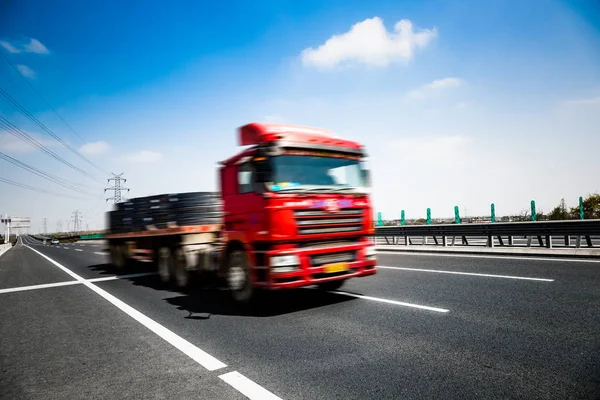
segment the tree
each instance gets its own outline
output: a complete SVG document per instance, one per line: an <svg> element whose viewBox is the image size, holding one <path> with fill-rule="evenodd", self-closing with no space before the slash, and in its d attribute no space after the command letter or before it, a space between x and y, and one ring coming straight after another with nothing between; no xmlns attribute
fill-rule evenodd
<svg viewBox="0 0 600 400"><path fill-rule="evenodd" d="M553 220L564 220L569 219L569 213L567 209L566 203L564 198L563 198L558 206L553 209L552 210L548 215L548 219Z"/></svg>
<svg viewBox="0 0 600 400"><path fill-rule="evenodd" d="M597 194L592 194L583 200L584 219L600 219L600 194L596 193ZM580 219L579 210L579 206L571 208L570 213L572 218L576 219Z"/></svg>

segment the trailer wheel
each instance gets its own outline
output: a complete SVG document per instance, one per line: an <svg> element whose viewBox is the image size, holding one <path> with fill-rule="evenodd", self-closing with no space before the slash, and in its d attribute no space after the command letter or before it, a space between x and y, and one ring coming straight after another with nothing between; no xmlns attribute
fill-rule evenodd
<svg viewBox="0 0 600 400"><path fill-rule="evenodd" d="M111 264L116 267L118 255L118 245L114 244L110 244L109 246L110 258Z"/></svg>
<svg viewBox="0 0 600 400"><path fill-rule="evenodd" d="M172 251L173 257L173 269L175 281L177 287L182 288L186 287L189 281L189 273L187 269L187 261L184 253L182 248L178 247Z"/></svg>
<svg viewBox="0 0 600 400"><path fill-rule="evenodd" d="M167 247L163 247L159 249L157 259L157 267L160 278L163 283L167 283L170 281L172 268L173 260L170 249Z"/></svg>
<svg viewBox="0 0 600 400"><path fill-rule="evenodd" d="M250 277L250 272L249 263L246 254L243 250L235 250L230 253L228 258L227 279L228 288L234 300L239 303L248 303L252 297L253 291L252 283Z"/></svg>
<svg viewBox="0 0 600 400"><path fill-rule="evenodd" d="M120 270L124 268L125 266L125 245L117 244L115 244L112 248L113 250L111 255L113 256L112 259L113 264L116 268Z"/></svg>
<svg viewBox="0 0 600 400"><path fill-rule="evenodd" d="M321 283L317 285L320 290L327 291L334 291L340 289L343 285L345 283L346 279L340 279L342 280L338 280L326 282Z"/></svg>

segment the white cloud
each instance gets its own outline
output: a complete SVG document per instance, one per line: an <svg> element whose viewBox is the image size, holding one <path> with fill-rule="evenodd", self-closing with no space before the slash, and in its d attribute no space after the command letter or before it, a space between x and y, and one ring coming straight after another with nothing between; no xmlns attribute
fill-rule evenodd
<svg viewBox="0 0 600 400"><path fill-rule="evenodd" d="M390 149L401 152L403 162L426 162L436 164L440 164L449 167L449 163L459 164L463 158L464 152L468 143L467 137L457 135L451 136L435 136L413 137L397 139L390 143Z"/></svg>
<svg viewBox="0 0 600 400"><path fill-rule="evenodd" d="M126 162L134 164L150 164L160 162L164 158L161 153L147 150L144 150L126 155L123 158Z"/></svg>
<svg viewBox="0 0 600 400"><path fill-rule="evenodd" d="M16 65L16 67L21 74L25 77L29 78L33 78L32 79L36 77L36 73L29 67L25 65L19 64L20 65Z"/></svg>
<svg viewBox="0 0 600 400"><path fill-rule="evenodd" d="M569 106L591 106L600 105L600 96L597 97L587 98L569 100L564 102L563 104Z"/></svg>
<svg viewBox="0 0 600 400"><path fill-rule="evenodd" d="M437 29L426 29L415 32L411 21L403 19L395 24L393 33L389 33L383 23L382 18L374 17L355 24L348 32L333 36L316 49L310 48L304 49L301 55L304 66L331 68L343 62L353 61L376 67L385 67L393 62L411 60L416 47L425 47L437 34Z"/></svg>
<svg viewBox="0 0 600 400"><path fill-rule="evenodd" d="M0 45L4 48L11 53L17 54L23 52L39 54L49 54L50 52L39 40L32 38L29 41L17 43L17 42L0 41Z"/></svg>
<svg viewBox="0 0 600 400"><path fill-rule="evenodd" d="M39 40L31 38L29 43L28 43L23 46L25 51L38 54L47 54L50 52L49 51Z"/></svg>
<svg viewBox="0 0 600 400"><path fill-rule="evenodd" d="M102 141L93 142L87 143L79 148L79 152L85 155L97 155L106 153L110 147L106 142Z"/></svg>
<svg viewBox="0 0 600 400"><path fill-rule="evenodd" d="M411 99L421 99L430 96L435 93L440 91L459 87L463 84L463 80L459 78L453 77L449 77L440 79L424 85L418 88L407 93L407 97Z"/></svg>
<svg viewBox="0 0 600 400"><path fill-rule="evenodd" d="M467 108L468 107L468 103L466 102L458 102L456 105L456 109L463 110Z"/></svg>
<svg viewBox="0 0 600 400"><path fill-rule="evenodd" d="M19 53L22 51L17 48L13 46L10 42L4 41L0 41L0 46L4 47L8 52L13 53Z"/></svg>
<svg viewBox="0 0 600 400"><path fill-rule="evenodd" d="M10 133L5 131L0 131L0 151L19 153L26 153L33 152L38 150L34 147ZM34 139L41 144L47 147L54 147L60 144L59 142L49 139L42 138L37 135L26 132Z"/></svg>

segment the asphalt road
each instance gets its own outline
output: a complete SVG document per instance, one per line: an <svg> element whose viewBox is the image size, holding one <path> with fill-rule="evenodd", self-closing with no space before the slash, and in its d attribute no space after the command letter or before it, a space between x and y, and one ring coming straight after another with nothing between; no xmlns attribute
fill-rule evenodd
<svg viewBox="0 0 600 400"><path fill-rule="evenodd" d="M569 246L566 245L564 236L552 236L552 247L557 248L575 248L576 244L576 236L571 236ZM397 243L405 245L405 237L396 237L390 236L388 237L376 237L375 240L377 245L387 245ZM467 237L468 242L468 246L487 246L488 238L483 236ZM527 247L528 242L528 238L521 236L513 236L513 247ZM537 237L531 237L531 248L545 248L546 237L542 237L543 243L541 247ZM410 236L410 244L415 245L420 245L424 244L423 237ZM597 248L600 247L600 236L591 236L592 246ZM462 244L462 237L456 237L455 246L460 247L467 246ZM588 248L585 237L581 237L581 248ZM431 245L435 244L434 237L427 237L427 244ZM502 236L504 246L508 247L508 236ZM439 244L443 243L443 236L435 236ZM502 246L495 236L494 241L495 246ZM453 237L447 237L448 243L451 243Z"/></svg>
<svg viewBox="0 0 600 400"><path fill-rule="evenodd" d="M213 399L264 398L270 393L282 399L517 398L600 398L600 262L579 260L542 260L487 256L405 254L379 253L380 271L374 276L347 282L342 293L321 293L309 288L266 295L260 307L243 312L228 305L223 292L201 287L185 293L166 288L155 275L143 275L145 263L125 273L139 275L117 279L100 244L45 246L28 237L21 243L0 258L0 398L70 399L75 398L128 398Z"/></svg>

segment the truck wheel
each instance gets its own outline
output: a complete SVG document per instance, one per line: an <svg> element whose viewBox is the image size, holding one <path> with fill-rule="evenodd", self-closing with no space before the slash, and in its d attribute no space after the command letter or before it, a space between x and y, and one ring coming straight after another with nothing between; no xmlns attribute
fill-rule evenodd
<svg viewBox="0 0 600 400"><path fill-rule="evenodd" d="M187 286L189 281L189 273L187 269L187 260L184 253L182 248L179 247L173 250L173 269L176 286L180 288L183 288Z"/></svg>
<svg viewBox="0 0 600 400"><path fill-rule="evenodd" d="M125 246L123 245L117 244L113 247L114 251L114 255L113 264L116 268L120 270L124 268L126 259L125 258Z"/></svg>
<svg viewBox="0 0 600 400"><path fill-rule="evenodd" d="M172 258L170 249L167 247L163 247L159 249L157 259L157 267L160 278L163 283L167 283L170 281L172 268L173 258Z"/></svg>
<svg viewBox="0 0 600 400"><path fill-rule="evenodd" d="M234 300L239 303L248 303L252 297L253 292L252 281L251 283L249 263L246 254L243 250L235 250L230 253L228 258L227 281L228 287Z"/></svg>
<svg viewBox="0 0 600 400"><path fill-rule="evenodd" d="M347 280L345 279L341 279L343 280L338 280L326 282L321 283L317 285L320 290L327 291L335 291L341 288L345 282Z"/></svg>
<svg viewBox="0 0 600 400"><path fill-rule="evenodd" d="M111 264L116 267L118 255L118 245L114 244L112 244L109 246L110 258Z"/></svg>

